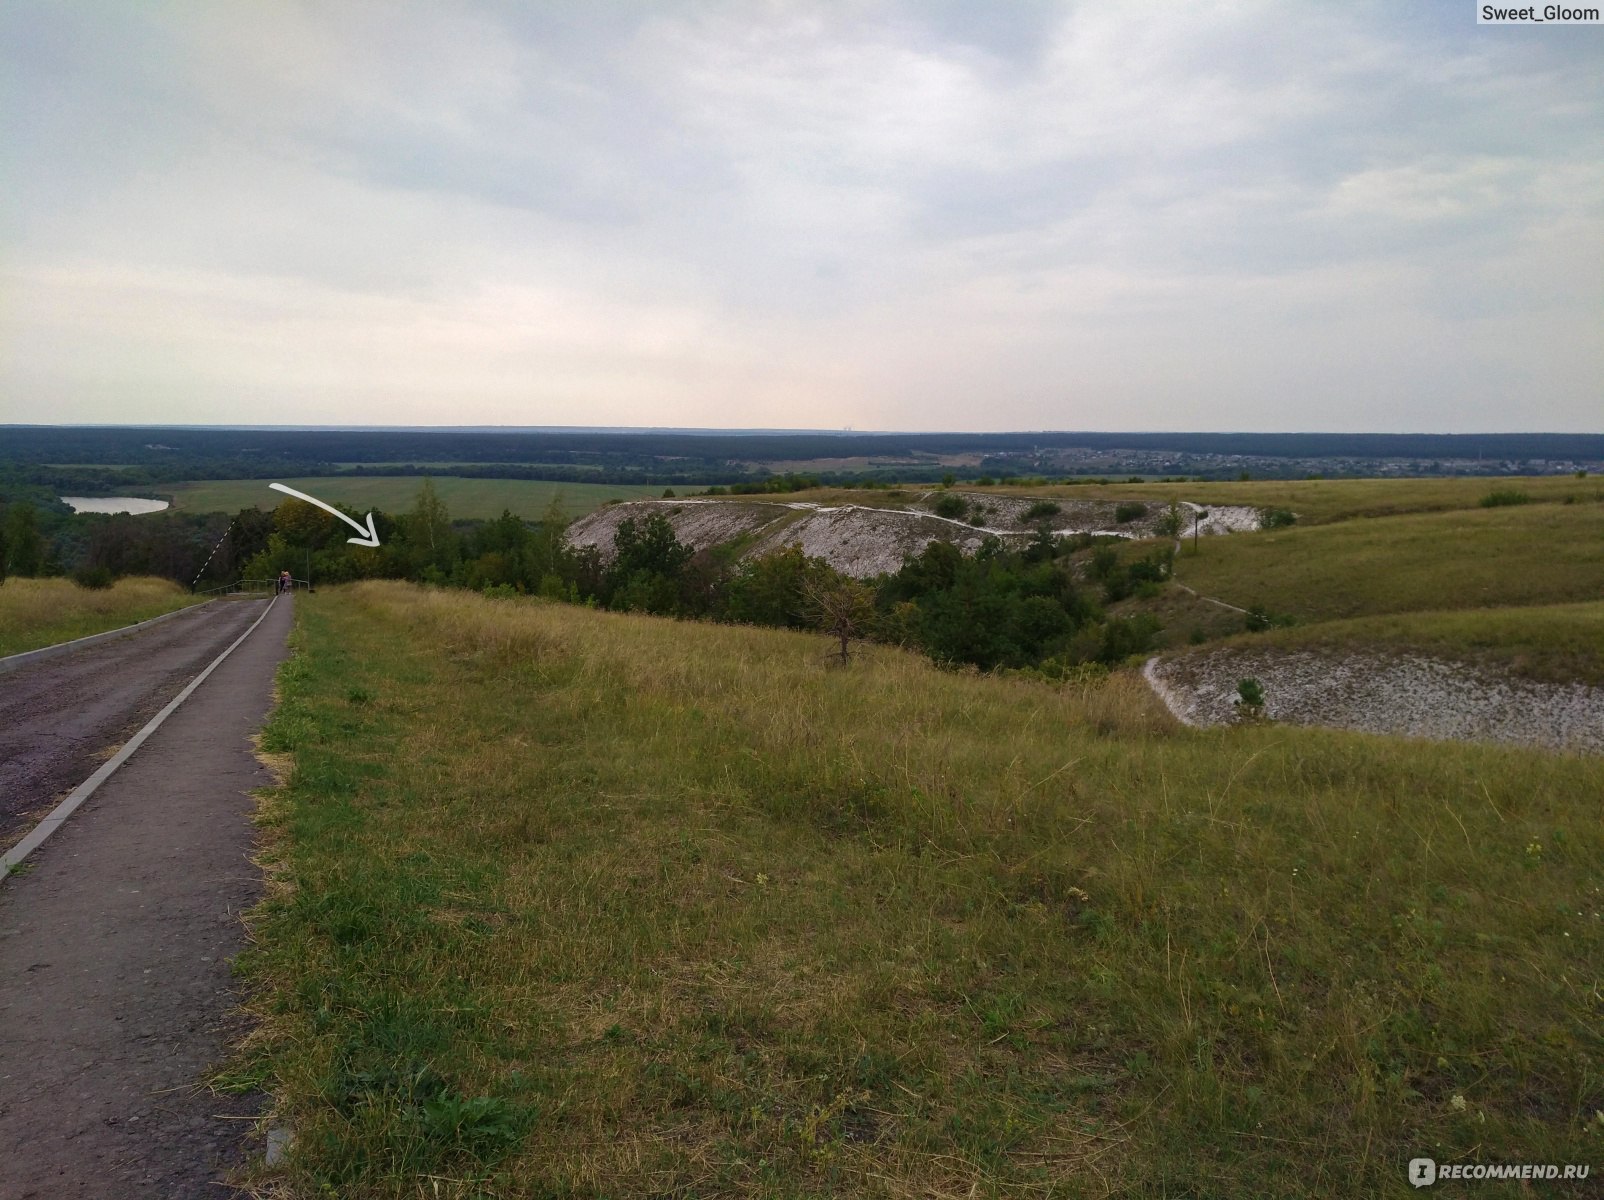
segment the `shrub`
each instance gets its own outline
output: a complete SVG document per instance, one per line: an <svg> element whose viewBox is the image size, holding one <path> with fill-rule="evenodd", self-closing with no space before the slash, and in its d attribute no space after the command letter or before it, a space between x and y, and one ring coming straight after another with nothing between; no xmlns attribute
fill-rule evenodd
<svg viewBox="0 0 1604 1200"><path fill-rule="evenodd" d="M82 588L93 590L100 590L109 589L115 583L115 578L112 572L104 567L82 567L73 573L72 578Z"/></svg>
<svg viewBox="0 0 1604 1200"><path fill-rule="evenodd" d="M1264 529L1284 528L1293 525L1296 521L1296 515L1290 509L1282 508L1266 508L1260 510L1260 526Z"/></svg>
<svg viewBox="0 0 1604 1200"><path fill-rule="evenodd" d="M1237 686L1238 696L1234 703L1243 716L1252 717L1262 715L1266 701L1264 690L1261 682L1254 677L1240 679Z"/></svg>
<svg viewBox="0 0 1604 1200"><path fill-rule="evenodd" d="M1122 524L1142 518L1147 514L1148 506L1141 502L1129 502L1120 504L1115 508L1115 517L1116 523Z"/></svg>
<svg viewBox="0 0 1604 1200"><path fill-rule="evenodd" d="M1151 613L1142 613L1126 618L1114 617L1105 622L1095 660L1111 667L1134 655L1147 653L1155 648L1163 626Z"/></svg>
<svg viewBox="0 0 1604 1200"><path fill-rule="evenodd" d="M1107 544L1099 546L1094 550L1088 565L1088 574L1092 579L1100 581L1106 580L1116 573L1119 566L1119 556L1116 548Z"/></svg>
<svg viewBox="0 0 1604 1200"><path fill-rule="evenodd" d="M1491 491L1480 500L1480 506L1489 508L1493 507L1514 506L1530 503L1530 497L1526 492L1513 489Z"/></svg>
<svg viewBox="0 0 1604 1200"><path fill-rule="evenodd" d="M962 517L968 508L967 503L963 497L949 493L938 496L931 508L935 514L942 517L957 519Z"/></svg>
<svg viewBox="0 0 1604 1200"><path fill-rule="evenodd" d="M1272 627L1273 621L1267 609L1262 605L1255 604L1248 609L1245 618L1245 627L1248 632L1259 632L1268 630Z"/></svg>
<svg viewBox="0 0 1604 1200"><path fill-rule="evenodd" d="M1041 500L1031 505L1024 514L1024 518L1027 522L1048 519L1061 513L1063 508L1057 503L1050 500Z"/></svg>

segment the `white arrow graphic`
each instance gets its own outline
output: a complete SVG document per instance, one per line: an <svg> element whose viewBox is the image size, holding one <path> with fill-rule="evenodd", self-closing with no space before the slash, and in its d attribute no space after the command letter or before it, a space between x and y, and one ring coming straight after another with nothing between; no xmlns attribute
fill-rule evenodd
<svg viewBox="0 0 1604 1200"><path fill-rule="evenodd" d="M349 524L364 536L346 539L349 543L370 547L376 547L380 544L374 525L372 512L368 513L366 527L358 523L352 518L330 505L309 495L277 482L269 483L270 488L314 505L338 517Z"/></svg>

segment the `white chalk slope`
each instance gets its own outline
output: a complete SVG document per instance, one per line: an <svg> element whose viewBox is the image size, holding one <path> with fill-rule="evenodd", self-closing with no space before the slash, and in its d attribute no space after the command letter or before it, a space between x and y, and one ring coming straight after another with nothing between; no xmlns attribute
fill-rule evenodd
<svg viewBox="0 0 1604 1200"><path fill-rule="evenodd" d="M628 518L642 519L656 512L667 517L679 540L698 549L744 540L741 558L754 557L788 545L799 545L805 554L823 559L845 574L862 578L897 570L907 554L916 554L933 541L950 542L972 554L988 535L1022 541L1034 534L1034 524L1025 518L1033 505L1050 498L963 492L927 492L909 500L906 507L831 506L775 499L695 498L637 501L606 506L577 521L567 532L570 545L596 547L608 558L619 523ZM1149 502L1145 515L1121 523L1116 516L1118 501L1051 499L1061 509L1047 520L1055 534L1089 533L1126 538L1154 537L1167 509L1161 502ZM1244 506L1214 507L1199 524L1195 505L1183 506L1186 536L1196 528L1204 536L1258 528L1258 510ZM942 517L930 510L942 495L959 497L968 507L965 519Z"/></svg>

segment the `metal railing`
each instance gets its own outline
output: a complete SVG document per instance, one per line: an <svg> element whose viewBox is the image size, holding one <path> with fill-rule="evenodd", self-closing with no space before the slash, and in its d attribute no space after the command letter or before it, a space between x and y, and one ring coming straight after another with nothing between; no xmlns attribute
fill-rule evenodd
<svg viewBox="0 0 1604 1200"><path fill-rule="evenodd" d="M197 592L196 594L218 596L242 593L271 593L276 591L278 581L274 577L265 579L243 579L227 584ZM308 581L291 578L292 587L310 590Z"/></svg>

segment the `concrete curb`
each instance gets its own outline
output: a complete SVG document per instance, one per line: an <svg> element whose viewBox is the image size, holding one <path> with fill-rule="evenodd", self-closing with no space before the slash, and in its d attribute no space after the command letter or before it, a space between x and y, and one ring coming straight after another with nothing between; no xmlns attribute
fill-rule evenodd
<svg viewBox="0 0 1604 1200"><path fill-rule="evenodd" d="M0 884L8 877L12 869L48 839L157 729L265 619L278 599L276 594L255 622L208 665L170 702L124 744L120 750L63 800L19 843L0 857Z"/></svg>
<svg viewBox="0 0 1604 1200"><path fill-rule="evenodd" d="M37 662L118 637L128 635L186 612L195 611L217 601L213 600L186 606L134 624L68 641L23 652L0 659L0 675Z"/></svg>

